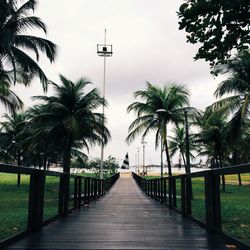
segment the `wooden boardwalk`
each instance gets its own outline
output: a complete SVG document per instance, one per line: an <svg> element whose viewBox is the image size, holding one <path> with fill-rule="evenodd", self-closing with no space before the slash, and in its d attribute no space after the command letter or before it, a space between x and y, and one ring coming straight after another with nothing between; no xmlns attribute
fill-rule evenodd
<svg viewBox="0 0 250 250"><path fill-rule="evenodd" d="M212 235L209 235L204 229L187 219L183 219L181 215L162 206L157 202L147 197L138 187L130 175L123 174L107 195L75 212L65 218L60 219L44 227L42 231L31 235L7 248L8 249L22 249L33 250L38 249L57 250L90 249L188 249L192 250L203 249L209 249L213 250L220 249L227 249L224 242Z"/></svg>

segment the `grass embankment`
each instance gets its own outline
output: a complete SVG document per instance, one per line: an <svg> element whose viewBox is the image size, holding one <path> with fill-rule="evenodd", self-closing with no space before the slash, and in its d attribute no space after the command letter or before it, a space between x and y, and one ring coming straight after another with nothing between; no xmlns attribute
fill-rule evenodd
<svg viewBox="0 0 250 250"><path fill-rule="evenodd" d="M29 189L30 175L21 175L21 186L17 188L17 174L10 174L0 173L0 200L1 198L0 207L0 240L22 231L26 229L27 225L28 206L29 194ZM45 198L44 209L44 221L57 215L58 211L58 204L59 182L59 177L46 176L45 189L44 200ZM70 192L73 196L74 186L74 180L72 177L70 180ZM86 174L83 174L83 176L90 177L96 177L95 173L90 173ZM69 207L73 209L73 201L69 201Z"/></svg>
<svg viewBox="0 0 250 250"><path fill-rule="evenodd" d="M222 223L223 231L239 239L249 245L250 245L250 201L249 197L250 193L250 174L242 174L242 186L238 186L238 175L226 175L226 191L224 192L221 191L221 201ZM192 181L193 192L192 209L192 216L198 220L205 221L205 195L204 178L193 178ZM177 180L176 183L177 203L177 207L180 208L181 204L180 197L181 193L180 184L180 180ZM148 179L160 177L158 176L150 176Z"/></svg>

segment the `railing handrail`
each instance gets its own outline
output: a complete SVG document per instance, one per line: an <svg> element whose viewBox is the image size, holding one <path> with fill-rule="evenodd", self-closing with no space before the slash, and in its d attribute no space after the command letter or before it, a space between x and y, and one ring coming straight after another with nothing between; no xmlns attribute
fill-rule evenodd
<svg viewBox="0 0 250 250"><path fill-rule="evenodd" d="M83 175L74 174L70 173L70 174L63 172L40 169L35 167L20 166L18 165L10 164L0 163L0 173L4 173L19 174L28 174L26 175L32 174L35 172L40 171L44 173L48 176L55 176L59 177L63 175L63 174L67 174L71 177L73 178L78 177L85 178L98 179L100 178L95 177L81 176ZM117 173L105 179L103 180L106 180L112 178L117 175Z"/></svg>
<svg viewBox="0 0 250 250"><path fill-rule="evenodd" d="M225 167L221 168L209 169L201 171L190 173L180 174L178 175L168 176L160 178L161 177L153 178L150 180L159 179L170 179L168 178L180 179L183 177L202 177L213 174L211 175L215 175L213 176L220 175L237 174L241 174L250 172L250 163L245 163L247 164L243 164ZM135 173L134 174L136 175L142 178L143 178Z"/></svg>

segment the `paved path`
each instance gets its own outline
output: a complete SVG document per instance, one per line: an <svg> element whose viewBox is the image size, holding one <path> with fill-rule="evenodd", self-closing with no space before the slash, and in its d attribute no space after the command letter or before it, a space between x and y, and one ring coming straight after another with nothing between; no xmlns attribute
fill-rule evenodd
<svg viewBox="0 0 250 250"><path fill-rule="evenodd" d="M7 249L26 249L30 250L41 249L57 250L90 249L170 249L177 250L188 249L192 250L203 249L208 249L212 250L221 249L226 249L224 242L209 234L199 226L187 219L183 219L181 215L168 209L157 202L147 197L138 187L130 175L124 173L107 195L94 202L71 214L68 218L60 219L44 227L41 232L35 233L11 246Z"/></svg>

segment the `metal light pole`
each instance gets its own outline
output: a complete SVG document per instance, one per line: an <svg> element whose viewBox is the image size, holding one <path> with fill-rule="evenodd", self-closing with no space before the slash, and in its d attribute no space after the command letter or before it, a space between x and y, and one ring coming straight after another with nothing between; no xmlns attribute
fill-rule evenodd
<svg viewBox="0 0 250 250"><path fill-rule="evenodd" d="M161 178L163 178L163 145L162 134L161 136L161 150L160 148L161 152Z"/></svg>
<svg viewBox="0 0 250 250"><path fill-rule="evenodd" d="M103 99L105 99L105 94L106 76L106 57L111 57L113 53L112 49L112 45L107 45L106 42L106 30L105 28L104 37L104 44L97 44L97 54L100 56L104 57L104 61L103 78ZM103 167L104 149L104 143L102 143L101 150L101 155L100 172L100 179L103 179ZM104 103L102 108L103 120L103 133L104 131L104 116L105 108Z"/></svg>
<svg viewBox="0 0 250 250"><path fill-rule="evenodd" d="M189 132L189 127L187 114L187 110L185 108L184 112L185 122L185 130L186 136L185 140L186 146L186 174L191 173L190 162L190 149ZM192 179L191 178L187 178L186 182L188 193L189 196L190 194L190 198L193 199L192 183Z"/></svg>
<svg viewBox="0 0 250 250"><path fill-rule="evenodd" d="M147 173L147 170L145 173L145 147L147 143L147 141L146 143L143 139L141 142L141 143L143 147L143 175Z"/></svg>
<svg viewBox="0 0 250 250"><path fill-rule="evenodd" d="M187 116L187 110L184 111L185 123L185 130L186 136L185 140L186 146L186 173L190 173L191 172L190 169L190 149L189 134L189 126Z"/></svg>
<svg viewBox="0 0 250 250"><path fill-rule="evenodd" d="M138 175L139 173L140 169L139 171L140 158L139 156L140 148L137 148L137 150L138 162L137 161L138 165Z"/></svg>
<svg viewBox="0 0 250 250"><path fill-rule="evenodd" d="M135 173L137 173L137 153L135 153L135 166L134 164L135 168Z"/></svg>

